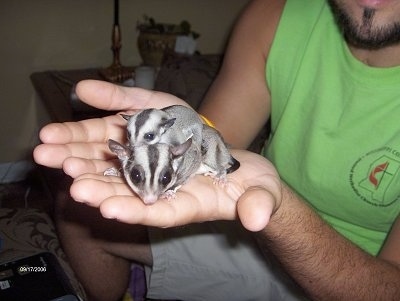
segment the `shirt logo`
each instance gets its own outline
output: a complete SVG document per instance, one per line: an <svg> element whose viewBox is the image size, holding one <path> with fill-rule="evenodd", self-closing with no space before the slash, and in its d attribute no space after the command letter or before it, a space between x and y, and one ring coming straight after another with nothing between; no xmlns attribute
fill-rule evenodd
<svg viewBox="0 0 400 301"><path fill-rule="evenodd" d="M388 207L397 201L400 197L400 152L389 147L384 147L370 152L358 159L352 167L350 174L350 183L354 191L360 199L372 205L382 207Z"/></svg>

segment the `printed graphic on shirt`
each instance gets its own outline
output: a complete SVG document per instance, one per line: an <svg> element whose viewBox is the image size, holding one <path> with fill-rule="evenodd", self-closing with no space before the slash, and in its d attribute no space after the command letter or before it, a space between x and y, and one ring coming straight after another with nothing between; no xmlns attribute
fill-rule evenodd
<svg viewBox="0 0 400 301"><path fill-rule="evenodd" d="M354 191L360 199L372 205L382 207L386 207L390 206L400 199L400 151L398 151L389 147L384 147L370 152L358 159L352 167L350 174L350 183Z"/></svg>

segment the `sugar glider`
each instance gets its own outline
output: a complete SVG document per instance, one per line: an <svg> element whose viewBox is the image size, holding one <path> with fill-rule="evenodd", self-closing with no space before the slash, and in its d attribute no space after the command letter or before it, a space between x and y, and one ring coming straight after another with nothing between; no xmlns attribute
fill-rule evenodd
<svg viewBox="0 0 400 301"><path fill-rule="evenodd" d="M174 197L175 192L193 175L198 171L201 163L201 149L192 143L192 139L190 138L182 144L174 146L163 143L149 144L143 144L136 146L127 146L110 139L109 144L110 150L116 154L121 162L123 174L128 184L135 193L142 199L145 204L151 204L157 201L159 197L164 197L169 198ZM110 168L105 171L104 175L119 175L118 171L114 168Z"/></svg>

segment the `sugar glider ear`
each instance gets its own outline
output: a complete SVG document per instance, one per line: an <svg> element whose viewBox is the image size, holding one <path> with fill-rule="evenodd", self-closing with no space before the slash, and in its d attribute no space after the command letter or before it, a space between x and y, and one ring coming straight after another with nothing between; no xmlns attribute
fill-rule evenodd
<svg viewBox="0 0 400 301"><path fill-rule="evenodd" d="M192 138L189 138L188 140L181 144L176 146L171 146L170 149L171 152L174 157L178 157L182 155L188 150L192 143Z"/></svg>
<svg viewBox="0 0 400 301"><path fill-rule="evenodd" d="M172 119L168 119L162 122L161 125L163 127L166 129L170 128L174 123L176 120L176 118L170 118Z"/></svg>
<svg viewBox="0 0 400 301"><path fill-rule="evenodd" d="M110 150L117 155L120 160L125 160L129 158L132 152L131 151L127 146L123 145L116 141L111 139L108 140L108 145Z"/></svg>
<svg viewBox="0 0 400 301"><path fill-rule="evenodd" d="M119 114L121 117L128 121L129 121L129 119L134 115L122 114L123 113Z"/></svg>

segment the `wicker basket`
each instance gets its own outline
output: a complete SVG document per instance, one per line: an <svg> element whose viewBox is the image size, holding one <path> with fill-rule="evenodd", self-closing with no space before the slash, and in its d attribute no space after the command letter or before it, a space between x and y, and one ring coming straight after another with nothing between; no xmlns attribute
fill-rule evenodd
<svg viewBox="0 0 400 301"><path fill-rule="evenodd" d="M150 66L159 67L163 61L164 53L169 51L173 51L175 47L176 37L177 39L177 34L164 33L164 34L155 33L141 32L138 37L138 46L139 52L144 64Z"/></svg>

